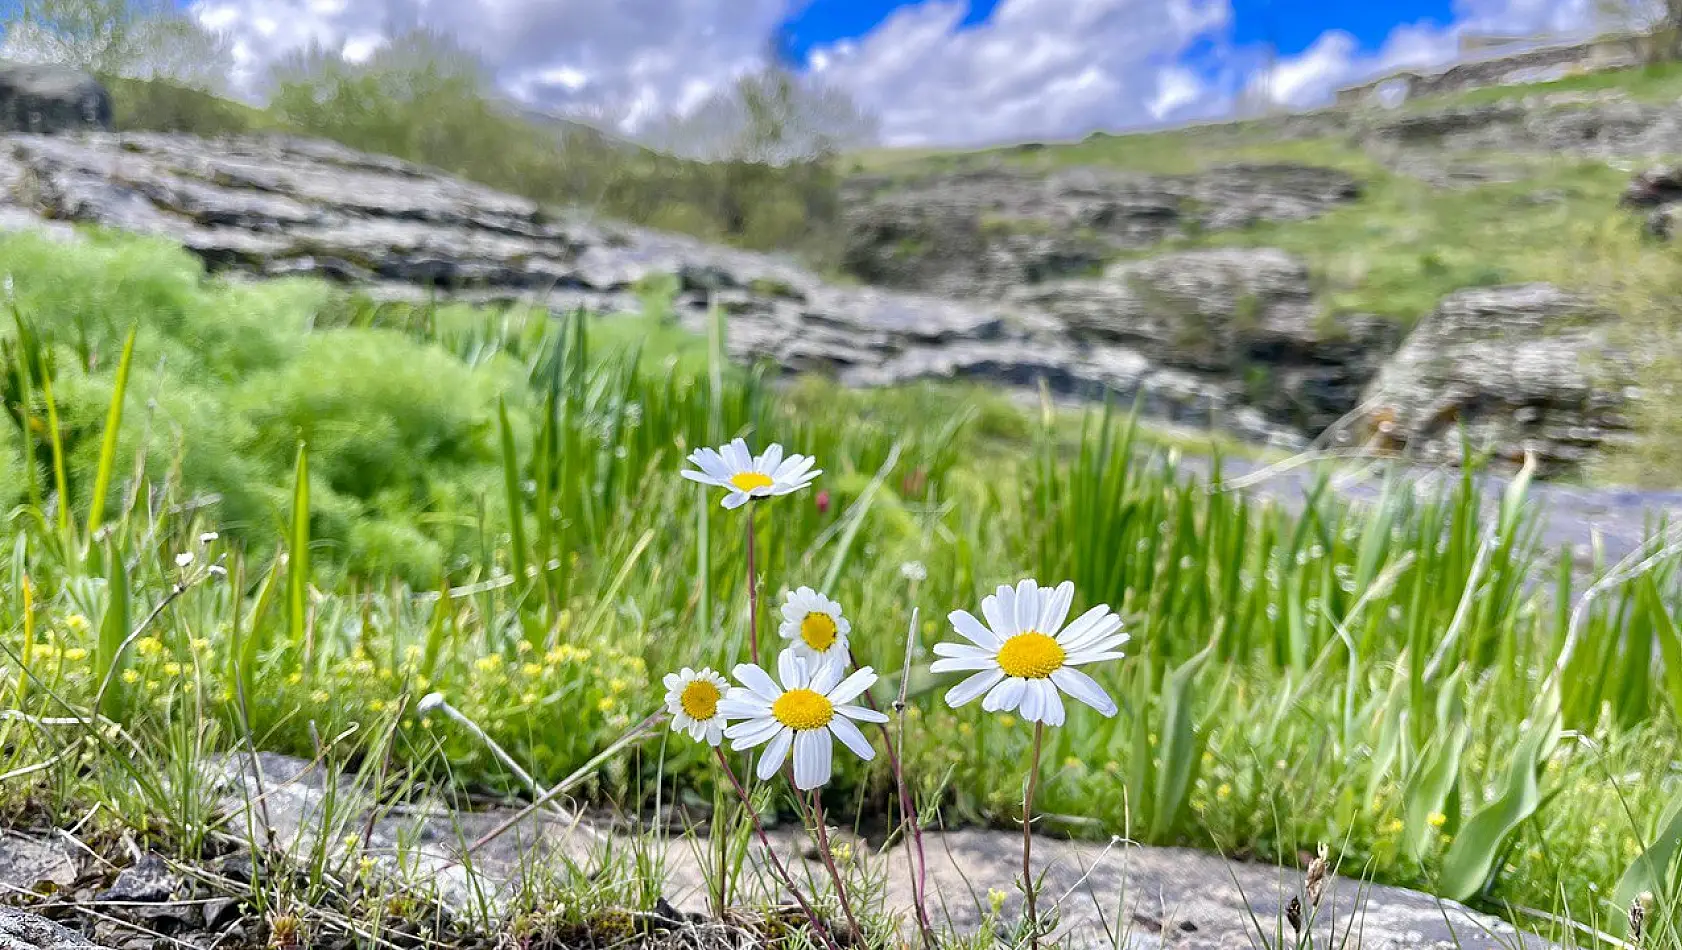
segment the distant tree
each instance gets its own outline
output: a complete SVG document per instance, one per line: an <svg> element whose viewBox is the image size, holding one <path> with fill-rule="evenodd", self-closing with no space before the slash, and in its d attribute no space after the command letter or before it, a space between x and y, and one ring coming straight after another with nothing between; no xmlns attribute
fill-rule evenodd
<svg viewBox="0 0 1682 950"><path fill-rule="evenodd" d="M822 160L875 142L879 124L844 91L807 76L800 76L787 66L776 62L740 78L732 85L716 92L687 114L673 116L658 124L647 137L651 145L676 154L711 161L739 161L775 165Z"/></svg>
<svg viewBox="0 0 1682 950"><path fill-rule="evenodd" d="M17 61L60 64L82 69L97 75L162 80L209 91L223 90L232 65L231 46L226 37L208 30L168 0L11 0L0 3L0 26L5 35L0 44L0 56Z"/></svg>

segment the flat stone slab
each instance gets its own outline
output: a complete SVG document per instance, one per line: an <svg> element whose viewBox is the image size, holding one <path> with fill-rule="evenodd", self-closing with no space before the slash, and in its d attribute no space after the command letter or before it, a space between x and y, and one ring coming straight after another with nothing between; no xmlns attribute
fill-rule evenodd
<svg viewBox="0 0 1682 950"><path fill-rule="evenodd" d="M1035 873L1045 873L1040 910L1054 909L1064 946L1246 950L1279 943L1286 904L1304 895L1302 872L1228 860L1196 850L1068 841L1036 838ZM518 813L507 809L460 811L419 805L374 815L368 853L388 872L433 889L446 904L465 913L494 913L519 889L522 874L567 860L591 867L604 844L630 845L608 825L542 814L522 821L463 860L465 848ZM1503 950L1547 944L1496 918L1417 892L1333 877L1310 924L1320 945L1375 950L1418 947ZM975 829L926 833L930 914L938 925L968 935L984 922L992 891L1006 892L1003 910L1008 919L1020 913L1020 834L1008 831ZM262 753L255 769L250 758L229 758L213 765L228 781L223 802L241 833L249 820L251 832L289 850L313 841L326 794L325 776L301 760ZM705 911L704 842L678 833L654 841L666 874L662 892L679 910ZM855 849L855 858L881 877L884 909L908 926L915 906L906 845ZM786 827L772 832L775 846L798 880L821 880L824 872L803 832ZM335 804L344 827L368 828L366 802L345 782ZM748 897L780 898L756 847L758 869Z"/></svg>

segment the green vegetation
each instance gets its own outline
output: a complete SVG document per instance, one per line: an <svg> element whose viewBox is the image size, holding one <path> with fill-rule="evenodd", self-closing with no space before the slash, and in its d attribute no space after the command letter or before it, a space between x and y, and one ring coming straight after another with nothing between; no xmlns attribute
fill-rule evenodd
<svg viewBox="0 0 1682 950"><path fill-rule="evenodd" d="M1639 857L1673 853L1682 751L1682 579L1674 550L1585 594L1582 581L1537 548L1521 482L1492 520L1468 481L1418 501L1401 478L1374 505L1353 509L1322 485L1302 515L1195 478L1112 415L1027 417L997 399L974 408L942 389L844 395L815 382L785 390L722 364L711 344L672 338L659 356L636 349L634 321L552 321L514 312L360 306L307 282L241 286L205 281L180 251L122 238L71 249L17 236L0 243L0 261L13 278L16 318L3 328L7 421L0 423L0 470L11 510L0 537L0 696L21 714L62 718L99 706L122 730L75 774L31 768L60 754L63 734L16 719L0 724L0 810L71 822L97 801L151 845L191 856L205 848L203 785L146 781L240 742L390 772L389 782L520 794L526 787L471 734L415 707L422 693L441 692L546 784L572 774L659 706L661 674L687 664L728 669L747 649L741 518L676 474L687 451L738 435L815 455L826 472L814 490L756 506L767 623L782 590L811 584L840 600L852 621L854 652L896 684L914 607L923 647L946 636L943 614L1019 577L1075 581L1077 610L1105 601L1122 613L1133 636L1128 659L1095 671L1122 708L1113 720L1079 708L1050 737L1040 809L1089 821L1075 829L1286 861L1324 841L1350 872L1441 890L1499 911L1543 907L1609 926L1630 880L1675 907L1668 867L1649 875ZM1017 776L997 765L1026 754L1027 733L977 709L947 710L924 653L912 662L904 754L922 814L948 822L1010 822L1021 800ZM589 768L575 792L635 809L659 793L710 789L714 774L701 747L652 740ZM888 817L881 760L871 769L849 762L827 794L833 814Z"/></svg>
<svg viewBox="0 0 1682 950"><path fill-rule="evenodd" d="M1570 94L1614 93L1638 102L1669 103L1682 96L1682 62L1655 63L1624 69L1577 73L1549 81L1490 87L1412 100L1405 105L1409 111L1422 111L1449 106L1467 106L1506 101L1522 97Z"/></svg>

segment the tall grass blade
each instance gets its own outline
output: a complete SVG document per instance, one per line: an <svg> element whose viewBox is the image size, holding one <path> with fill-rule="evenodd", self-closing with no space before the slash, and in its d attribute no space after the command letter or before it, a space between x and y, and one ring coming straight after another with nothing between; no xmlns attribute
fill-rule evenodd
<svg viewBox="0 0 1682 950"><path fill-rule="evenodd" d="M115 463L123 411L137 331L131 329L126 339L117 368L103 434L86 529L90 540L102 526L106 498L110 490Z"/></svg>

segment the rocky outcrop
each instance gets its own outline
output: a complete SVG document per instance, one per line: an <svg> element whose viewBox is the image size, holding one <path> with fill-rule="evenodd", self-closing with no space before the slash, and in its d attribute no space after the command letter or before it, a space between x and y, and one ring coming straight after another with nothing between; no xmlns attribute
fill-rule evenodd
<svg viewBox="0 0 1682 950"><path fill-rule="evenodd" d="M1589 460L1597 450L1627 433L1634 375L1633 362L1609 337L1609 317L1579 298L1545 283L1461 292L1447 298L1414 331L1384 367L1365 397L1365 422L1370 434L1391 447L1429 461L1458 461L1462 430L1474 445L1518 462L1528 450L1546 470L1568 469Z"/></svg>
<svg viewBox="0 0 1682 950"><path fill-rule="evenodd" d="M1421 111L1404 111L1365 122L1358 133L1359 140L1369 147L1492 152L1555 153L1607 158L1657 157L1682 152L1682 105L1637 103L1618 95L1557 95L1511 99L1476 105L1442 107Z"/></svg>
<svg viewBox="0 0 1682 950"><path fill-rule="evenodd" d="M1648 234L1659 239L1670 239L1675 229L1675 216L1682 201L1682 166L1671 165L1654 167L1636 174L1620 199L1621 207L1645 213L1645 229Z"/></svg>
<svg viewBox="0 0 1682 950"><path fill-rule="evenodd" d="M1123 345L1160 364L1198 374L1212 380L1236 381L1243 402L1261 411L1271 422L1316 434L1356 407L1361 391L1396 341L1394 323L1350 314L1331 319L1314 300L1306 264L1275 248L1189 251L1114 264L1099 279L1065 281L1024 288L1013 294L1013 301L1046 312L1066 326L1073 337L1094 345Z"/></svg>
<svg viewBox="0 0 1682 950"><path fill-rule="evenodd" d="M112 100L107 90L96 79L81 71L61 66L0 63L0 132L23 132L48 134L89 129L109 129L112 122Z"/></svg>
<svg viewBox="0 0 1682 950"><path fill-rule="evenodd" d="M1360 196L1359 182L1336 169L1291 164L1225 166L1185 176L1146 176L1078 166L1050 172L1001 166L929 174L906 181L884 176L856 178L848 183L844 267L856 277L880 285L960 296L990 295L1009 288L1094 272L1120 251L1143 249L1180 234L1243 228L1259 222L1307 219Z"/></svg>
<svg viewBox="0 0 1682 950"><path fill-rule="evenodd" d="M265 277L307 275L344 283L376 297L423 300L438 295L489 303L539 302L556 310L583 307L608 314L636 311L638 287L649 277L678 275L678 318L699 330L713 304L728 313L730 352L741 359L766 358L786 368L829 373L851 385L882 385L929 378L977 378L1075 396L1141 400L1147 413L1188 425L1221 425L1248 438L1300 445L1301 436L1244 405L1243 393L1229 382L1162 364L1120 344L1092 345L1041 312L995 301L956 300L827 282L784 259L712 246L688 238L551 214L531 202L400 161L361 154L326 142L264 137L207 140L168 135L14 136L0 146L0 185L12 194L0 225L22 216L43 227L79 222L168 238L196 253L213 269Z"/></svg>

